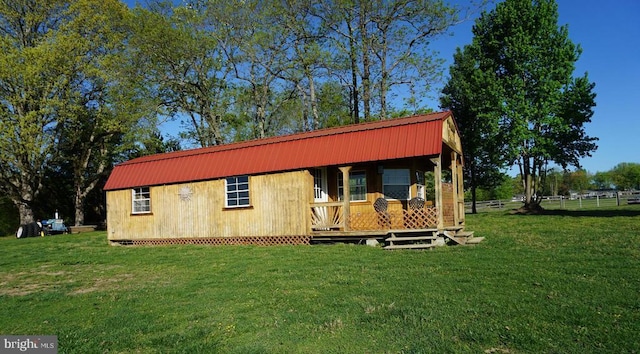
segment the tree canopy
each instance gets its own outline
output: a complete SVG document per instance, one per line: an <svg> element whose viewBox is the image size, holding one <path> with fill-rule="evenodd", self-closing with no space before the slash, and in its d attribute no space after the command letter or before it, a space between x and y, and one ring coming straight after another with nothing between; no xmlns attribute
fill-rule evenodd
<svg viewBox="0 0 640 354"><path fill-rule="evenodd" d="M22 224L54 214L52 209L62 209L75 224L85 222L85 211L98 209L85 204L100 200L100 187L114 163L135 155L178 149L177 137L193 146L204 146L390 117L401 111L416 112L428 109L420 103L421 89L427 89L438 79L441 60L430 48L430 40L444 34L457 21L459 9L440 0L415 1L411 0L372 2L359 0L291 1L286 2L249 0L240 2L209 0L181 2L153 0L131 9L119 0L0 1L0 190L17 207ZM159 137L156 122L176 119L182 122L181 130L166 142ZM410 105L391 100L402 85L413 94Z"/></svg>
<svg viewBox="0 0 640 354"><path fill-rule="evenodd" d="M554 162L564 167L579 166L579 160L595 151L597 138L588 136L584 130L585 124L590 122L595 104L594 84L590 82L586 73L580 77L574 77L575 64L582 50L569 39L567 26L558 26L557 4L552 0L507 0L496 5L494 10L482 14L473 27L473 41L458 52L453 68L452 80L458 80L453 84L464 82L470 87L464 92L444 91L443 105L459 110L458 118L462 125L469 124L481 130L472 133L470 141L474 146L468 152L484 151L491 157L488 161L502 161L506 167L517 166L522 177L525 194L525 208L536 210L539 206L544 175L549 163ZM469 74L461 79L456 79L455 70L463 70ZM459 109L455 102L463 102L464 111ZM463 141L467 139L463 130Z"/></svg>

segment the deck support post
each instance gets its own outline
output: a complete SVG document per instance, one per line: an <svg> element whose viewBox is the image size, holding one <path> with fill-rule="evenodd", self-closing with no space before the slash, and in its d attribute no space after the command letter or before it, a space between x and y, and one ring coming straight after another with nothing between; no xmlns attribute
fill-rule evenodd
<svg viewBox="0 0 640 354"><path fill-rule="evenodd" d="M344 166L338 168L342 172L343 184L343 213L344 227L344 231L349 231L350 229L349 225L350 215L350 193L349 174L352 166Z"/></svg>
<svg viewBox="0 0 640 354"><path fill-rule="evenodd" d="M430 159L434 166L434 176L435 198L435 205L437 213L437 227L440 231L444 230L444 218L443 207L442 184L442 169L441 156Z"/></svg>
<svg viewBox="0 0 640 354"><path fill-rule="evenodd" d="M454 209L453 212L454 221L454 225L459 225L459 209L458 200L459 198L458 193L459 189L458 182L458 173L457 162L458 156L456 152L452 150L451 155L451 163L450 170L451 168L452 186L452 193Z"/></svg>

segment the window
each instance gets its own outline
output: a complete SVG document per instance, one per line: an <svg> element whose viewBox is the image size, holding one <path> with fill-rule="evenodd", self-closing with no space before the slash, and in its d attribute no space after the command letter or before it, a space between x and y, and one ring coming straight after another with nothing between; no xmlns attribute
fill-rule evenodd
<svg viewBox="0 0 640 354"><path fill-rule="evenodd" d="M140 187L132 189L132 213L136 214L151 213L151 208L150 187Z"/></svg>
<svg viewBox="0 0 640 354"><path fill-rule="evenodd" d="M367 201L366 175L366 171L357 171L349 173L349 181L350 201ZM339 200L343 200L344 191L343 180L342 172L338 172L338 192Z"/></svg>
<svg viewBox="0 0 640 354"><path fill-rule="evenodd" d="M383 175L383 192L386 199L408 200L410 197L410 174L408 169L385 169Z"/></svg>
<svg viewBox="0 0 640 354"><path fill-rule="evenodd" d="M245 175L245 176L230 177L226 178L226 207L244 207L250 205L249 194L249 177Z"/></svg>

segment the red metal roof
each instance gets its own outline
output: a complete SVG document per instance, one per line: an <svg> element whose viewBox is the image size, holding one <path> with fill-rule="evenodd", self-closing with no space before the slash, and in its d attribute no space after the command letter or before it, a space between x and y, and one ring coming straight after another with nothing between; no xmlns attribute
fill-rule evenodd
<svg viewBox="0 0 640 354"><path fill-rule="evenodd" d="M103 190L114 190L144 186L149 186L207 180L231 176L257 174L323 166L339 165L413 157L439 155L442 149L442 122L451 115L450 111L431 114L351 125L296 134L210 147L145 156L116 165Z"/></svg>

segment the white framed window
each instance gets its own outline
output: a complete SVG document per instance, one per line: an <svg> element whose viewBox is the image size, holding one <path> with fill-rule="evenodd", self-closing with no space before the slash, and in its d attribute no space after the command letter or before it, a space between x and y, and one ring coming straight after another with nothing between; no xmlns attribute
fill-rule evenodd
<svg viewBox="0 0 640 354"><path fill-rule="evenodd" d="M383 193L386 199L405 200L410 200L410 188L411 184L410 177L410 173L409 169L384 169L383 176Z"/></svg>
<svg viewBox="0 0 640 354"><path fill-rule="evenodd" d="M367 201L366 175L366 171L354 171L349 174L349 179L350 201ZM342 201L344 197L344 189L342 172L340 171L337 176L338 188L338 196L340 201Z"/></svg>
<svg viewBox="0 0 640 354"><path fill-rule="evenodd" d="M226 197L225 195L225 206L229 208L250 206L249 189L249 177L246 175L243 176L229 177L225 180Z"/></svg>
<svg viewBox="0 0 640 354"><path fill-rule="evenodd" d="M132 189L132 214L140 214L151 213L151 206L150 187L140 187Z"/></svg>

